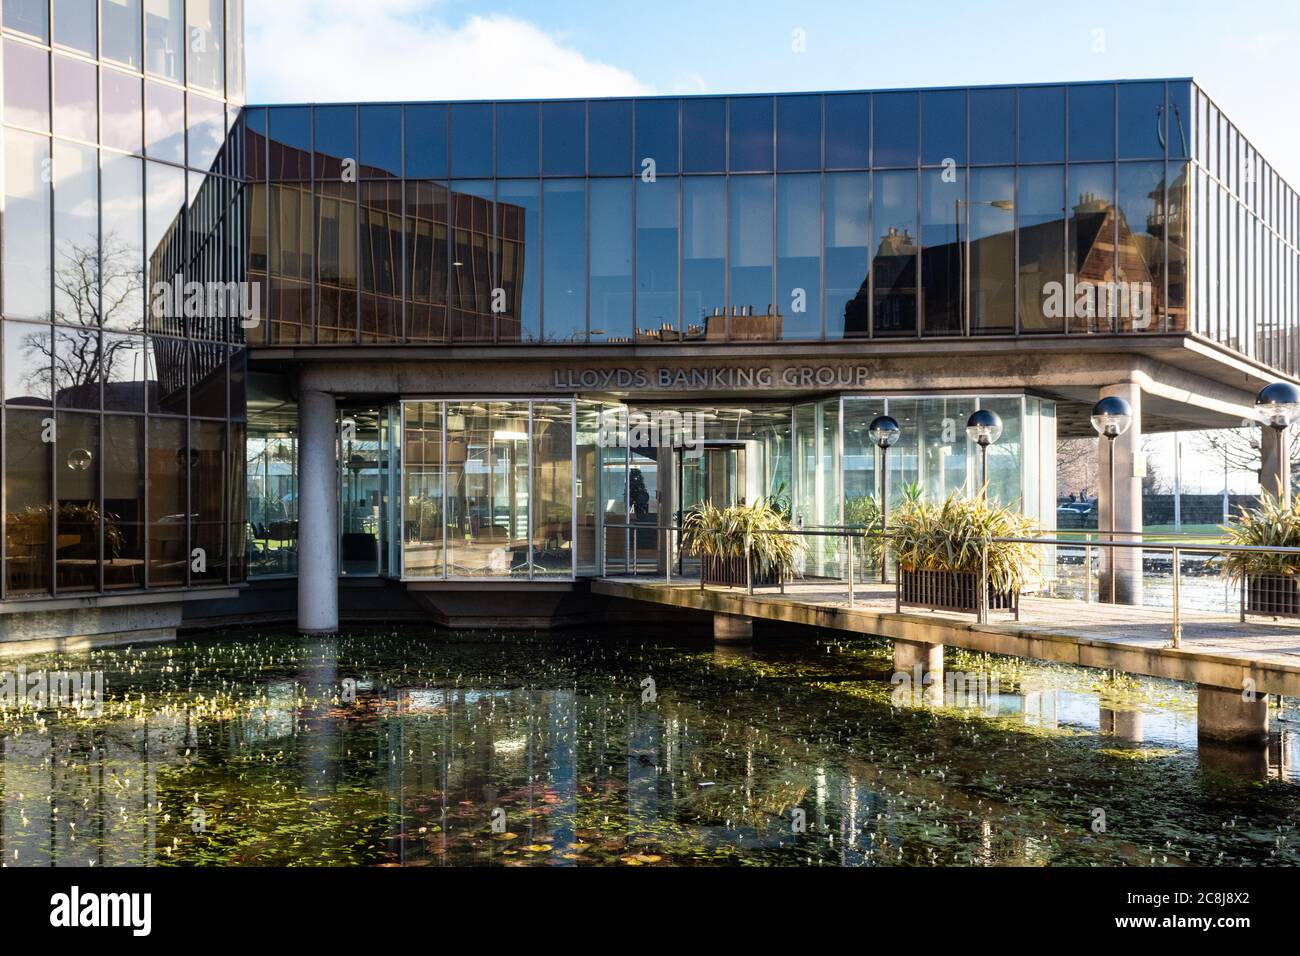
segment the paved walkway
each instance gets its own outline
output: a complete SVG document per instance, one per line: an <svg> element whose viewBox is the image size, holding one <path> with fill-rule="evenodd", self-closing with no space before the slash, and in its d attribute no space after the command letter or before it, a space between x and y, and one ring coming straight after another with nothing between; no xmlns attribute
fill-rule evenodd
<svg viewBox="0 0 1300 956"><path fill-rule="evenodd" d="M887 638L946 644L987 652L1100 667L1237 689L1251 679L1257 692L1300 696L1300 623L1252 617L1244 624L1235 616L1184 610L1181 648L1172 648L1172 609L1088 603L1079 600L1024 597L1019 623L1008 613L992 612L988 625L977 624L973 615L908 608L896 613L893 585L858 584L853 608L849 604L846 584L829 582L791 584L783 594L773 588L747 595L742 588L700 588L697 582L627 576L598 579L593 585L594 592L614 597L876 635Z"/></svg>

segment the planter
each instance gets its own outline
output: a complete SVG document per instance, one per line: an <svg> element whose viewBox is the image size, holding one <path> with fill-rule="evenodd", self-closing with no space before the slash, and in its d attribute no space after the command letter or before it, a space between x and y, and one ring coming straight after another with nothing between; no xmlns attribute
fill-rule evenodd
<svg viewBox="0 0 1300 956"><path fill-rule="evenodd" d="M745 560L743 555L729 555L704 557L700 557L701 587L708 585L715 585L731 587L747 587ZM783 580L775 570L764 573L755 573L752 587L783 587Z"/></svg>
<svg viewBox="0 0 1300 956"><path fill-rule="evenodd" d="M907 570L900 568L898 573L897 600L898 607L908 606L975 614L979 614L979 575L975 572L954 572L938 570ZM1019 593L1015 591L996 592L990 588L987 598L988 611L1010 611L1019 621Z"/></svg>
<svg viewBox="0 0 1300 956"><path fill-rule="evenodd" d="M1245 613L1276 617L1300 617L1300 578L1290 575L1264 574L1266 575L1247 575L1245 590Z"/></svg>

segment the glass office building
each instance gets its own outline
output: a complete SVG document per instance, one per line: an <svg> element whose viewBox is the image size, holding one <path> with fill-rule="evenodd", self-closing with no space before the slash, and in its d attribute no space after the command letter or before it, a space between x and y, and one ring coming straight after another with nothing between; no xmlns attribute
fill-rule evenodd
<svg viewBox="0 0 1300 956"><path fill-rule="evenodd" d="M643 99L244 106L240 0L7 0L3 4L3 413L3 610L76 595L93 603L137 592L244 588L241 599L291 587L305 567L301 528L326 525L335 543L331 575L367 588L568 584L592 575L677 562L656 531L696 503L777 498L804 527L841 524L882 487L879 454L864 437L870 418L887 411L903 425L903 439L888 459L891 503L913 482L931 496L976 490L981 468L963 427L974 408L997 409L1007 428L989 458L990 493L1053 525L1057 435L1084 434L1098 388L1133 382L1149 396L1146 430L1231 424L1250 382L1297 374L1297 196L1191 80ZM309 501L304 395L325 395L333 406L330 501ZM806 574L841 575L837 555L812 554Z"/></svg>

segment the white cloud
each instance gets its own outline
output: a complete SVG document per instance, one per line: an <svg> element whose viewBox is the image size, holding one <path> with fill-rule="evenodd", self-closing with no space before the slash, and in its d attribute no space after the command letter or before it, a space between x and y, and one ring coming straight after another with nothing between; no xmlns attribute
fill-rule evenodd
<svg viewBox="0 0 1300 956"><path fill-rule="evenodd" d="M246 41L250 102L300 102L642 95L653 91L626 71L589 59L527 21L499 14L471 16L456 27L439 18L426 0L281 0L273 4L250 4Z"/></svg>

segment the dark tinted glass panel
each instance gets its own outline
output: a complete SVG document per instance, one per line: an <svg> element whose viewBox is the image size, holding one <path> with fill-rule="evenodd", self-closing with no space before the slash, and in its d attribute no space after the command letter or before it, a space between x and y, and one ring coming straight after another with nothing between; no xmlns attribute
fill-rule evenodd
<svg viewBox="0 0 1300 956"><path fill-rule="evenodd" d="M970 171L970 202L964 223L969 252L969 319L972 332L1007 333L1014 330L1015 292L1015 173L1011 168L983 168Z"/></svg>
<svg viewBox="0 0 1300 956"><path fill-rule="evenodd" d="M105 195L113 197L113 201L104 204L102 211L102 264L104 313L103 322L106 328L135 331L143 330L145 297L143 268L144 258L143 184L142 161L134 157L105 153L102 160L102 188Z"/></svg>
<svg viewBox="0 0 1300 956"><path fill-rule="evenodd" d="M867 173L826 174L824 188L824 265L826 292L826 331L828 339L868 335L869 308L868 295L869 232L868 213L869 186Z"/></svg>
<svg viewBox="0 0 1300 956"><path fill-rule="evenodd" d="M498 315L498 342L538 341L541 334L540 292L541 254L541 205L538 181L503 181L497 183L500 248L500 286L505 292L506 311Z"/></svg>
<svg viewBox="0 0 1300 956"><path fill-rule="evenodd" d="M50 147L48 138L6 129L4 139L4 226L0 239L3 243L3 307L5 317L48 319L51 306L50 226L51 186L49 174Z"/></svg>
<svg viewBox="0 0 1300 956"><path fill-rule="evenodd" d="M821 166L821 96L788 96L777 98L777 170L815 170Z"/></svg>
<svg viewBox="0 0 1300 956"><path fill-rule="evenodd" d="M828 95L824 98L825 120L825 164L827 168L867 168L869 160L871 132L871 97L867 94Z"/></svg>
<svg viewBox="0 0 1300 956"><path fill-rule="evenodd" d="M145 383L149 380L148 355L143 337L105 332L103 338L101 354L104 383L104 406L106 410L138 413L144 411Z"/></svg>
<svg viewBox="0 0 1300 956"><path fill-rule="evenodd" d="M169 415L182 416L187 413L188 402L187 353L188 344L184 339L163 335L152 335L149 339L150 356L148 392L147 399L148 411Z"/></svg>
<svg viewBox="0 0 1300 956"><path fill-rule="evenodd" d="M917 328L917 295L916 216L917 192L916 173L908 171L875 173L873 180L873 213L874 335L879 336L915 335Z"/></svg>
<svg viewBox="0 0 1300 956"><path fill-rule="evenodd" d="M586 143L585 138L585 102L552 102L543 104L543 174L548 175L582 175L585 170Z"/></svg>
<svg viewBox="0 0 1300 956"><path fill-rule="evenodd" d="M53 332L54 367L53 374L55 403L61 408L97 410L100 406L100 348L99 333L92 329L73 329L55 326Z"/></svg>
<svg viewBox="0 0 1300 956"><path fill-rule="evenodd" d="M312 122L310 109L303 107L278 107L268 110L269 164L271 180L298 180L307 179L311 177Z"/></svg>
<svg viewBox="0 0 1300 956"><path fill-rule="evenodd" d="M582 180L545 181L543 218L544 270L543 326L545 339L552 342L582 342L586 336L586 251L585 186Z"/></svg>
<svg viewBox="0 0 1300 956"><path fill-rule="evenodd" d="M97 416L71 413L58 413L54 458L59 467L57 486L56 519L56 579L58 592L97 590L100 554L99 473L98 455L102 453L99 437L99 420Z"/></svg>
<svg viewBox="0 0 1300 956"><path fill-rule="evenodd" d="M53 443L42 439L48 436L48 426L45 421L46 412L10 410L6 411L4 442L5 448L5 576L8 596L48 592L51 584L52 554L51 492Z"/></svg>
<svg viewBox="0 0 1300 956"><path fill-rule="evenodd" d="M447 108L443 106L413 105L405 107L405 175L414 178L441 178L448 175Z"/></svg>
<svg viewBox="0 0 1300 956"><path fill-rule="evenodd" d="M143 106L140 79L105 68L102 72L103 102L102 140L104 145L138 154L142 149Z"/></svg>
<svg viewBox="0 0 1300 956"><path fill-rule="evenodd" d="M190 415L207 418L226 418L227 384L227 347L218 343L208 342L191 342L190 347L189 372L190 378L189 407Z"/></svg>
<svg viewBox="0 0 1300 956"><path fill-rule="evenodd" d="M358 250L357 185L350 183L329 181L317 183L316 214L316 259L318 274L316 289L316 336L319 343L350 342L355 339L357 324L357 291Z"/></svg>
<svg viewBox="0 0 1300 956"><path fill-rule="evenodd" d="M366 177L402 177L401 107L392 105L362 105L360 109L361 176Z"/></svg>
<svg viewBox="0 0 1300 956"><path fill-rule="evenodd" d="M766 171L773 169L773 100L767 97L735 97L730 100L730 168L734 171Z"/></svg>
<svg viewBox="0 0 1300 956"><path fill-rule="evenodd" d="M1064 89L1060 87L1027 87L1019 89L1019 158L1021 162L1059 162L1064 158L1065 136L1065 98Z"/></svg>
<svg viewBox="0 0 1300 956"><path fill-rule="evenodd" d="M1071 164L1068 169L1067 198L1070 204L1066 240L1067 289L1073 287L1080 295L1072 305L1067 294L1064 305L1071 329L1077 331L1106 331L1107 323L1104 311L1097 308L1096 297L1087 290L1095 292L1099 284L1104 284L1113 273L1115 241L1114 188L1114 166L1107 164Z"/></svg>
<svg viewBox="0 0 1300 956"><path fill-rule="evenodd" d="M315 120L314 137L316 178L342 180L346 163L352 179L356 178L355 164L358 156L357 141L357 107L319 107L314 110Z"/></svg>
<svg viewBox="0 0 1300 956"><path fill-rule="evenodd" d="M1025 332L1059 332L1064 330L1064 312L1059 306L1048 307L1052 292L1063 293L1065 267L1065 191L1064 168L1060 166L1019 169L1016 208L1018 223L1020 329Z"/></svg>
<svg viewBox="0 0 1300 956"><path fill-rule="evenodd" d="M3 0L3 24L6 29L27 34L44 42L48 40L48 0Z"/></svg>
<svg viewBox="0 0 1300 956"><path fill-rule="evenodd" d="M1119 155L1120 159L1139 158L1154 158L1164 156L1166 131L1164 92L1164 84L1159 82L1147 83L1122 83L1118 85L1119 131Z"/></svg>
<svg viewBox="0 0 1300 956"><path fill-rule="evenodd" d="M183 242L183 215L186 197L186 180L184 170L155 163L146 163L146 249L151 271L151 279L169 280L170 265L162 264L176 261L180 255L179 245ZM156 316L151 328L179 335L182 328L174 310L167 310L169 323L159 327ZM168 270L157 275L163 267Z"/></svg>
<svg viewBox="0 0 1300 956"><path fill-rule="evenodd" d="M590 339L596 341L630 343L632 339L632 181L628 179L592 180L589 185L590 261Z"/></svg>
<svg viewBox="0 0 1300 956"><path fill-rule="evenodd" d="M140 0L101 0L100 7L101 19L102 51L104 58L114 60L137 69L141 69L141 11Z"/></svg>
<svg viewBox="0 0 1300 956"><path fill-rule="evenodd" d="M1116 279L1127 284L1127 298L1121 296L1113 325L1120 331L1162 331L1165 308L1165 228L1170 224L1166 206L1163 162L1118 164L1118 201L1119 207Z"/></svg>
<svg viewBox="0 0 1300 956"><path fill-rule="evenodd" d="M190 431L190 514L191 582L195 584L224 582L226 573L228 537L226 533L226 503L225 482L228 470L225 466L226 424L217 422L193 422ZM200 550L199 561L193 560L195 550Z"/></svg>
<svg viewBox="0 0 1300 956"><path fill-rule="evenodd" d="M54 22L53 39L55 43L72 48L92 57L96 55L97 29L96 0L54 0Z"/></svg>
<svg viewBox="0 0 1300 956"><path fill-rule="evenodd" d="M145 152L150 158L183 164L185 160L185 128L184 93L164 84L147 81L145 85Z"/></svg>
<svg viewBox="0 0 1300 956"><path fill-rule="evenodd" d="M150 586L176 586L185 584L189 553L187 546L187 484L189 455L187 451L185 420L158 418L150 418L148 424L148 540L149 582Z"/></svg>
<svg viewBox="0 0 1300 956"><path fill-rule="evenodd" d="M1169 166L1170 175L1166 193L1165 216L1167 236L1167 267L1166 324L1168 331L1188 331L1188 313L1193 293L1190 287L1188 244L1194 221L1191 215L1192 192L1191 167L1185 163L1177 163L1170 161ZM1289 324L1295 321L1292 315L1293 304L1291 298L1293 293L1291 269L1293 265L1289 252L1283 251L1278 252L1285 259L1278 266L1285 270L1281 292L1285 297L1286 320ZM1287 369L1292 372L1295 366L1288 364Z"/></svg>
<svg viewBox="0 0 1300 956"><path fill-rule="evenodd" d="M540 106L536 103L501 103L496 107L496 130L497 175L504 177L528 177L538 175L540 156Z"/></svg>
<svg viewBox="0 0 1300 956"><path fill-rule="evenodd" d="M1183 81L1171 81L1168 85L1168 113L1167 122L1169 153L1170 158L1187 158L1191 156L1192 140L1197 124L1192 112L1192 88L1190 83Z"/></svg>
<svg viewBox="0 0 1300 956"><path fill-rule="evenodd" d="M679 100L638 100L635 104L635 147L637 170L644 177L652 168L657 176L676 173L678 164ZM653 167L646 161L653 160Z"/></svg>
<svg viewBox="0 0 1300 956"><path fill-rule="evenodd" d="M673 341L678 327L678 222L679 179L665 178L650 182L639 180L636 185L636 316L638 339Z"/></svg>
<svg viewBox="0 0 1300 956"><path fill-rule="evenodd" d="M400 339L402 315L400 296L403 230L401 188L398 182L363 182L360 186L359 222L360 234L360 334L362 342L386 342Z"/></svg>
<svg viewBox="0 0 1300 956"><path fill-rule="evenodd" d="M682 310L683 336L687 339L726 339L726 322L723 314L726 301L727 200L725 180L719 177L689 177L682 180Z"/></svg>
<svg viewBox="0 0 1300 956"><path fill-rule="evenodd" d="M144 419L109 415L104 421L104 490L105 547L104 586L110 589L143 587L145 497L144 474Z"/></svg>
<svg viewBox="0 0 1300 956"><path fill-rule="evenodd" d="M966 91L927 91L922 96L922 163L929 165L937 165L951 161L963 166L966 161Z"/></svg>
<svg viewBox="0 0 1300 956"><path fill-rule="evenodd" d="M1011 163L1015 161L1016 90L1010 89L977 89L970 91L970 158L972 163Z"/></svg>
<svg viewBox="0 0 1300 956"><path fill-rule="evenodd" d="M55 54L54 60L54 131L56 135L92 142L98 142L97 71L94 65L73 58Z"/></svg>
<svg viewBox="0 0 1300 956"><path fill-rule="evenodd" d="M3 66L4 86L4 123L48 132L50 127L49 105L49 53L17 41L7 40L3 44L4 62Z"/></svg>
<svg viewBox="0 0 1300 956"><path fill-rule="evenodd" d="M711 172L722 171L725 167L726 151L726 100L715 98L687 98L682 101L682 168L684 172Z"/></svg>
<svg viewBox="0 0 1300 956"><path fill-rule="evenodd" d="M50 405L52 392L52 335L51 326L6 320L3 324L4 356L4 399L6 403L22 405Z"/></svg>
<svg viewBox="0 0 1300 956"><path fill-rule="evenodd" d="M447 339L447 300L449 241L448 223L449 201L447 188L441 183L410 181L406 184L406 228L407 340L418 342L441 342ZM536 255L530 258L535 266Z"/></svg>
<svg viewBox="0 0 1300 956"><path fill-rule="evenodd" d="M873 166L913 166L917 163L918 137L917 95L913 93L888 93L876 95L874 99L873 144Z"/></svg>
<svg viewBox="0 0 1300 956"><path fill-rule="evenodd" d="M776 190L777 288L776 307L771 310L773 338L814 339L821 335L821 177L815 174L778 176Z"/></svg>
<svg viewBox="0 0 1300 956"><path fill-rule="evenodd" d="M82 326L99 325L99 182L98 151L93 147L55 141L54 227L55 231L54 268L54 297L55 321Z"/></svg>
<svg viewBox="0 0 1300 956"><path fill-rule="evenodd" d="M626 175L633 168L632 153L632 100L603 101L591 101L588 105L588 171L590 175Z"/></svg>
<svg viewBox="0 0 1300 956"><path fill-rule="evenodd" d="M145 67L147 72L167 78L182 83L185 63L185 29L183 0L149 0L145 7Z"/></svg>
<svg viewBox="0 0 1300 956"><path fill-rule="evenodd" d="M773 249L772 245L773 183L770 176L739 176L730 178L729 215L730 231L729 254L730 302L736 315L730 317L730 338L773 338L772 316L773 310Z"/></svg>
<svg viewBox="0 0 1300 956"><path fill-rule="evenodd" d="M1069 139L1069 157L1071 161L1094 160L1108 160L1114 157L1114 88L1108 84L1069 87L1068 93Z"/></svg>
<svg viewBox="0 0 1300 956"><path fill-rule="evenodd" d="M495 282L493 248L493 182L486 181L459 181L452 184L451 196L453 231L451 282L452 286L450 336L454 342L491 342L495 333L495 314L492 309L492 298Z"/></svg>
<svg viewBox="0 0 1300 956"><path fill-rule="evenodd" d="M941 168L922 172L921 213L921 237L922 245L921 270L923 299L924 331L927 335L960 334L963 328L962 263L964 250L962 242L965 223L965 178L964 171L950 172Z"/></svg>
<svg viewBox="0 0 1300 956"><path fill-rule="evenodd" d="M451 175L458 177L487 177L493 174L493 113L491 104L453 104L450 108L451 146Z"/></svg>
<svg viewBox="0 0 1300 956"><path fill-rule="evenodd" d="M187 67L187 80L189 84L219 93L223 92L225 58L224 51L225 38L223 6L222 0L186 0L188 62Z"/></svg>
<svg viewBox="0 0 1300 956"><path fill-rule="evenodd" d="M225 108L223 102L190 92L187 96L188 106L188 166L205 172L211 170L225 140Z"/></svg>

